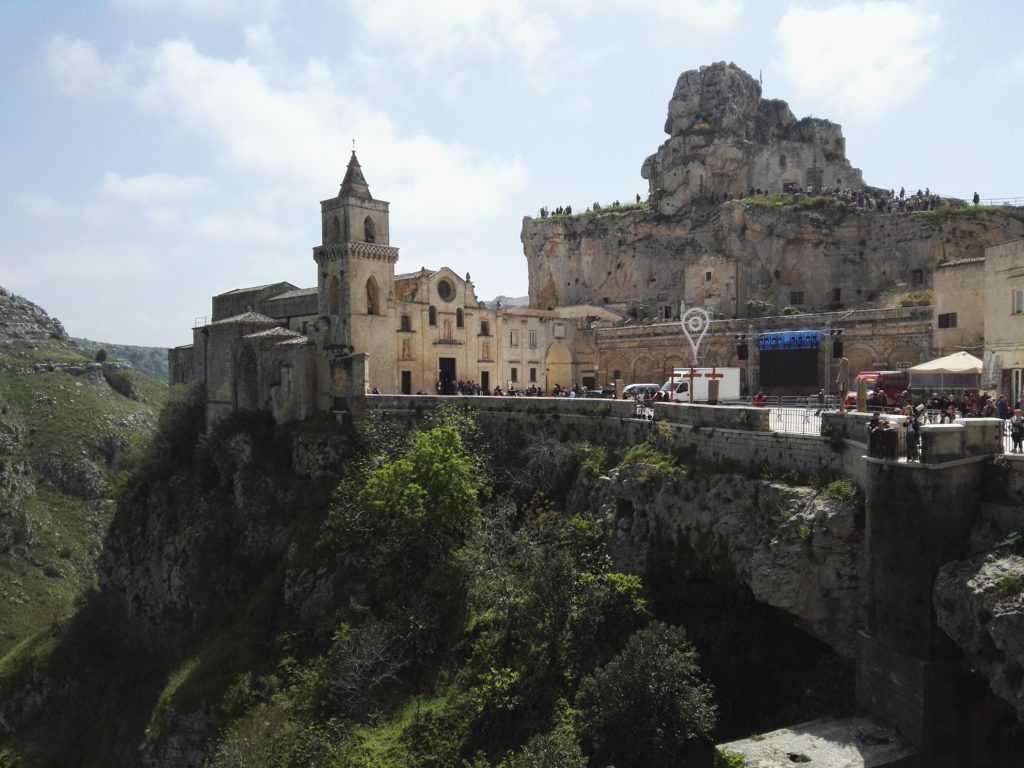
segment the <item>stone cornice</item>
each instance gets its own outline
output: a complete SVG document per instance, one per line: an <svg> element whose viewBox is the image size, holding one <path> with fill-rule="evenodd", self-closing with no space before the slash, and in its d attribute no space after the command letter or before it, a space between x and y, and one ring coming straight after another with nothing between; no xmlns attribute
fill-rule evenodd
<svg viewBox="0 0 1024 768"><path fill-rule="evenodd" d="M314 259L319 263L341 260L351 258L358 258L383 262L394 264L398 259L398 248L378 244L359 241L348 241L338 244L322 245L314 248Z"/></svg>

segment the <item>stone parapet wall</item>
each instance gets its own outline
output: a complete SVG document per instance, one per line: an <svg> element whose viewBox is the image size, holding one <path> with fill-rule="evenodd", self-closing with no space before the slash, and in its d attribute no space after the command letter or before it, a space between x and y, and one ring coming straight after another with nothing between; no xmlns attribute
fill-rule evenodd
<svg viewBox="0 0 1024 768"><path fill-rule="evenodd" d="M654 431L656 422L671 424L673 445L678 452L691 455L696 462L732 464L782 474L789 472L847 474L845 452L831 448L829 439L813 435L797 435L754 430L766 425L768 411L764 409L693 405L656 405L654 422L636 418L633 402L595 399L460 397L380 395L352 399L350 409L356 421L382 418L407 424L417 422L427 413L443 404L464 406L477 412L485 429L554 437L563 441L588 442L625 447L641 442ZM738 422L739 413L749 413L746 425Z"/></svg>

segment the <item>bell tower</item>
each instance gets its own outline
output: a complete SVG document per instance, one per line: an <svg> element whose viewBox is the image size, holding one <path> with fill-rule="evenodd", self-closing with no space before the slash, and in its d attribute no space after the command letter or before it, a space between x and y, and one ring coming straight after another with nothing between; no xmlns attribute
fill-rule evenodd
<svg viewBox="0 0 1024 768"><path fill-rule="evenodd" d="M340 349L346 354L367 351L370 345L368 335L376 329L374 319L382 319L388 315L388 302L393 300L394 266L398 258L398 249L389 245L389 202L373 199L353 148L338 196L321 202L322 243L313 249L313 255L318 267L319 316L327 329L326 344Z"/></svg>

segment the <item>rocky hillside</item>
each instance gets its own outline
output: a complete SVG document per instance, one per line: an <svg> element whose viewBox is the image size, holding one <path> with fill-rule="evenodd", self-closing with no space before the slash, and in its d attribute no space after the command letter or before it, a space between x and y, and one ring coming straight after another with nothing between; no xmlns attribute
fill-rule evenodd
<svg viewBox="0 0 1024 768"><path fill-rule="evenodd" d="M760 314L779 314L790 304L810 312L868 307L901 293L929 290L936 264L983 256L985 247L1024 237L1024 208L957 207L960 202L925 196L922 203L900 207L899 192L870 188L845 156L845 142L839 125L817 118L796 119L784 101L762 99L758 81L732 64L722 62L681 74L669 102L665 144L643 162L641 174L651 183L649 200L633 205L524 218L521 239L528 264L531 306L543 308L576 304L622 305L639 300L651 307L707 306L726 318L749 316L746 301L766 302Z"/></svg>
<svg viewBox="0 0 1024 768"><path fill-rule="evenodd" d="M0 287L0 599L0 655L69 611L75 598L93 582L103 534L112 515L112 492L133 448L149 435L167 390L164 384L136 373L125 361L94 362L94 354L81 349L71 340L60 322L35 304Z"/></svg>
<svg viewBox="0 0 1024 768"><path fill-rule="evenodd" d="M110 358L119 359L129 362L134 370L149 377L162 381L167 381L169 369L168 362L168 349L161 347L148 347L133 345L124 345L107 342L100 342L82 338L73 338L74 342L84 350L92 352L105 351Z"/></svg>

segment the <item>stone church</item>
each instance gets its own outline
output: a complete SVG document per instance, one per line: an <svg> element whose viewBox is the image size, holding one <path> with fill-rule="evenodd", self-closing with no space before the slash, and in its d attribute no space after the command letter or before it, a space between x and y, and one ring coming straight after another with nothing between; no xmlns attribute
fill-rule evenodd
<svg viewBox="0 0 1024 768"><path fill-rule="evenodd" d="M321 202L321 244L312 249L317 278L316 288L302 288L283 282L233 290L213 297L210 322L193 329L193 344L170 350L171 383L205 382L208 424L239 410L269 410L280 423L301 419L314 413L344 408L344 398L373 391L404 394L450 392L461 382L471 382L484 391L537 388L548 393L556 384L594 386L598 377L593 328L601 323L623 319L609 308L583 305L553 309L491 308L477 298L469 273L462 278L449 268L395 274L400 251L390 243L389 203L372 197L354 150L337 196Z"/></svg>

